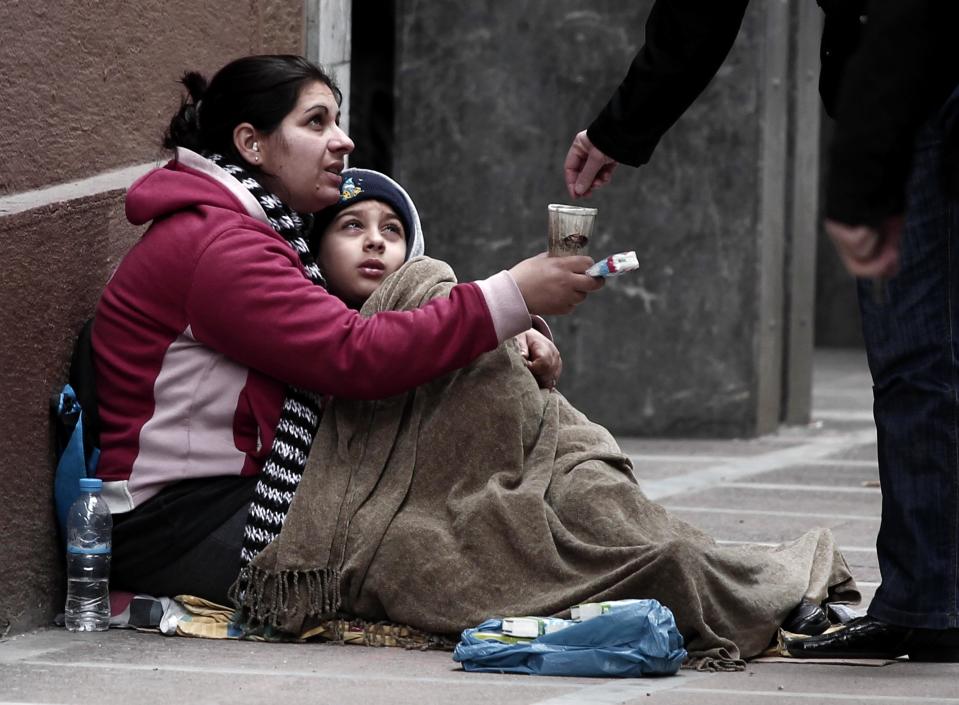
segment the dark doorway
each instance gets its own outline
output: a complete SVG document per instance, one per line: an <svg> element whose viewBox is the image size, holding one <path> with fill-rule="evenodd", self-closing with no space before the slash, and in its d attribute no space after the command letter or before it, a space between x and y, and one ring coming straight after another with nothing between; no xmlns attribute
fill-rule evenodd
<svg viewBox="0 0 959 705"><path fill-rule="evenodd" d="M395 0L354 0L352 8L352 46L350 100L350 134L357 146L349 161L351 166L373 169L392 175L393 160L394 106L395 44Z"/></svg>

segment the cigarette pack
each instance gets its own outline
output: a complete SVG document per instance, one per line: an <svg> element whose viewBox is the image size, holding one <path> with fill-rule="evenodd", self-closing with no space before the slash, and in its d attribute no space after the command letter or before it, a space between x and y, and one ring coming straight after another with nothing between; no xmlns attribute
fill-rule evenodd
<svg viewBox="0 0 959 705"><path fill-rule="evenodd" d="M638 269L639 265L638 259L634 251L618 253L597 262L585 271L587 275L606 278L615 276Z"/></svg>
<svg viewBox="0 0 959 705"><path fill-rule="evenodd" d="M642 600L634 599L619 600L589 603L585 603L571 607L571 615L573 620L584 621L610 612L623 607L640 602Z"/></svg>
<svg viewBox="0 0 959 705"><path fill-rule="evenodd" d="M503 619L501 628L504 634L516 637L529 637L534 638L558 631L572 624L571 620L543 617L514 617Z"/></svg>

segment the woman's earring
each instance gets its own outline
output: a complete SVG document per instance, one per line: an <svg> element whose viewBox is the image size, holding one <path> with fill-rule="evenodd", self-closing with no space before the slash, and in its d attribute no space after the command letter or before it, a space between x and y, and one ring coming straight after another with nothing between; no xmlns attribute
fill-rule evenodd
<svg viewBox="0 0 959 705"><path fill-rule="evenodd" d="M255 152L259 152L258 142L254 142L252 146L252 150ZM259 156L257 153L254 157L254 160L258 162L259 160Z"/></svg>

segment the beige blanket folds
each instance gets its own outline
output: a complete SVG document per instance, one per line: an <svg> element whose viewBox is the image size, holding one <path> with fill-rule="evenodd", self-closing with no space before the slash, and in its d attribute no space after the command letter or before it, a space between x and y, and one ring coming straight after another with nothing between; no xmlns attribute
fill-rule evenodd
<svg viewBox="0 0 959 705"><path fill-rule="evenodd" d="M400 396L373 402L336 399L327 407L303 478L280 536L258 557L236 585L242 612L250 623L266 623L297 634L335 613L399 622L430 633L455 634L492 616L561 614L579 602L626 598L655 598L673 610L694 666L733 669L768 646L782 620L801 599L859 601L858 590L829 530L818 528L783 546L722 545L647 499L633 475L631 463L604 428L591 422L556 391L540 390L511 340L464 368ZM419 257L388 278L362 309L365 316L383 310L410 310L447 293L456 281L448 265Z"/></svg>

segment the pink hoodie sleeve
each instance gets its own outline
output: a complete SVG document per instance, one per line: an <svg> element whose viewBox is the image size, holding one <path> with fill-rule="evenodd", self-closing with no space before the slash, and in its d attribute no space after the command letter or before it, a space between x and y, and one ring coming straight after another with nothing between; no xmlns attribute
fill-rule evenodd
<svg viewBox="0 0 959 705"><path fill-rule="evenodd" d="M475 282L482 291L485 299L498 337L501 342L529 329L532 324L531 318L522 295L511 274L504 270L486 279Z"/></svg>
<svg viewBox="0 0 959 705"><path fill-rule="evenodd" d="M405 391L464 366L509 337L530 327L530 317L513 280L505 271L479 283L460 284L452 288L449 298L436 299L413 311L382 312L366 319L305 278L291 249L282 242L257 231L236 228L214 239L198 260L187 302L187 316L195 339L239 362L292 385L336 396L367 399L384 398Z"/></svg>

